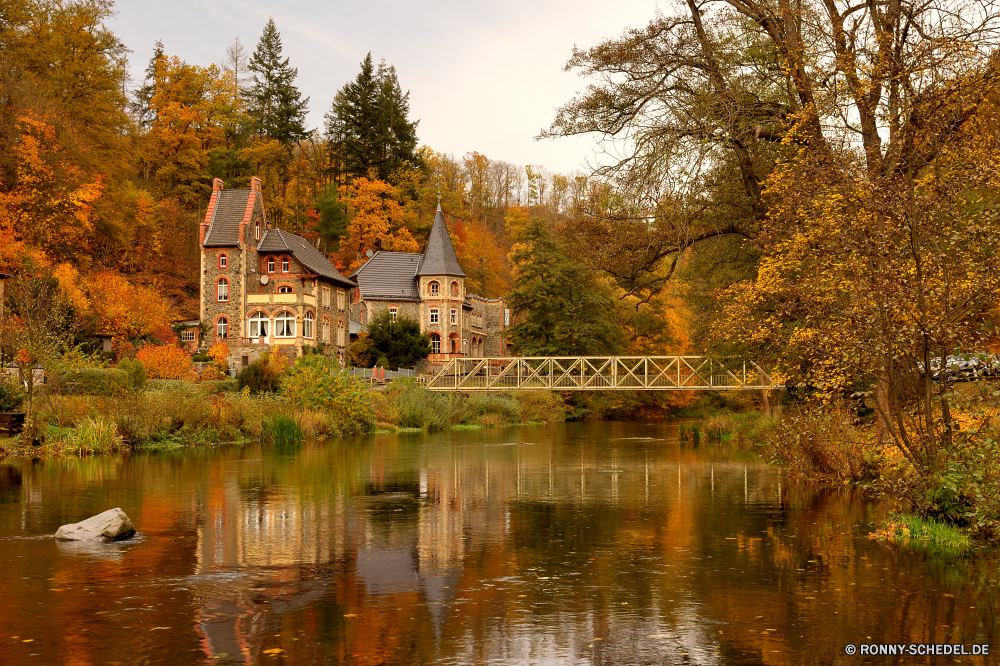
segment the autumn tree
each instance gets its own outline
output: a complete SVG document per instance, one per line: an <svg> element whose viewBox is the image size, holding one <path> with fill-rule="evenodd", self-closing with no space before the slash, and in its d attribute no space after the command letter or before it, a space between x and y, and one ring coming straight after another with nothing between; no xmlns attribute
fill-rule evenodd
<svg viewBox="0 0 1000 666"><path fill-rule="evenodd" d="M419 121L409 121L409 93L403 93L394 67L382 61L376 68L369 53L361 64L361 70L354 81L348 82L336 95L331 109L326 115L326 134L329 141L336 146L342 160L344 174L350 178L370 176L388 182L395 172L406 166L420 166L420 159L416 152L417 144L416 129Z"/></svg>
<svg viewBox="0 0 1000 666"><path fill-rule="evenodd" d="M386 182L359 177L348 186L342 186L341 193L351 216L347 229L347 239L342 245L342 259L352 272L363 263L365 254L369 250L385 250L403 252L417 252L419 247L404 223L403 209L393 197L394 188Z"/></svg>

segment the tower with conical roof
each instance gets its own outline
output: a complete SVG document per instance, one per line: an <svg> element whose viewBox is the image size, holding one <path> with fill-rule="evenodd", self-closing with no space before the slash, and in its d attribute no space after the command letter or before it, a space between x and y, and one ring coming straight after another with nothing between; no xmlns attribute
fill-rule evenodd
<svg viewBox="0 0 1000 666"><path fill-rule="evenodd" d="M421 328L430 335L432 344L432 360L444 360L463 354L463 304L465 300L465 274L458 261L439 202L428 241L416 273L421 300Z"/></svg>

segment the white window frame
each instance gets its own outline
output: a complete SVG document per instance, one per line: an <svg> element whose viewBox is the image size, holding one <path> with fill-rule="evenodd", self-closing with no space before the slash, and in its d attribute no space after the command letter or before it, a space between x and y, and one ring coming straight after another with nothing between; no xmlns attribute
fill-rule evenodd
<svg viewBox="0 0 1000 666"><path fill-rule="evenodd" d="M343 321L338 321L337 334L337 342L338 346L344 346L345 342L345 326Z"/></svg>
<svg viewBox="0 0 1000 666"><path fill-rule="evenodd" d="M216 337L221 338L228 338L228 318L224 316L219 318L216 322Z"/></svg>
<svg viewBox="0 0 1000 666"><path fill-rule="evenodd" d="M323 299L323 303L324 307L330 307L331 300L330 295L330 287L325 285L322 287Z"/></svg>
<svg viewBox="0 0 1000 666"><path fill-rule="evenodd" d="M439 311L436 307L429 310L429 322L433 324L439 323Z"/></svg>
<svg viewBox="0 0 1000 666"><path fill-rule="evenodd" d="M277 293L282 294L291 293L295 293L292 287L288 285L280 285L278 289Z"/></svg>
<svg viewBox="0 0 1000 666"><path fill-rule="evenodd" d="M267 258L267 270L266 268L267 273L276 273L276 260L272 257Z"/></svg>
<svg viewBox="0 0 1000 666"><path fill-rule="evenodd" d="M217 282L217 302L228 302L229 282L227 278L220 278Z"/></svg>
<svg viewBox="0 0 1000 666"><path fill-rule="evenodd" d="M181 333L181 340L184 342L192 342L196 339L194 330L182 330Z"/></svg>
<svg viewBox="0 0 1000 666"><path fill-rule="evenodd" d="M278 313L274 318L275 338L292 338L296 337L296 322L294 314L286 310Z"/></svg>
<svg viewBox="0 0 1000 666"><path fill-rule="evenodd" d="M315 315L310 311L305 313L303 320L303 337L310 339L314 339L315 333Z"/></svg>
<svg viewBox="0 0 1000 666"><path fill-rule="evenodd" d="M323 319L323 342L327 345L330 341L330 323L328 319Z"/></svg>
<svg viewBox="0 0 1000 666"><path fill-rule="evenodd" d="M438 282L432 281L428 287L429 293L433 296L439 295L440 290L440 286Z"/></svg>
<svg viewBox="0 0 1000 666"><path fill-rule="evenodd" d="M281 273L290 273L290 259L286 257L281 259Z"/></svg>
<svg viewBox="0 0 1000 666"><path fill-rule="evenodd" d="M440 336L436 335L431 335L432 354L441 354L441 340Z"/></svg>
<svg viewBox="0 0 1000 666"><path fill-rule="evenodd" d="M451 325L457 325L458 321L457 314L457 310L455 309L451 309L450 313L450 317Z"/></svg>
<svg viewBox="0 0 1000 666"><path fill-rule="evenodd" d="M270 318L265 314L261 312L256 312L248 318L248 330L250 338L267 338L270 327Z"/></svg>
<svg viewBox="0 0 1000 666"><path fill-rule="evenodd" d="M398 312L398 308L393 307L389 309L390 317L391 315L391 319L392 323L397 321Z"/></svg>
<svg viewBox="0 0 1000 666"><path fill-rule="evenodd" d="M258 219L255 224L255 237L258 242L261 238L261 221Z"/></svg>
<svg viewBox="0 0 1000 666"><path fill-rule="evenodd" d="M343 310L345 306L344 304L345 298L345 291L342 289L338 289L337 298L337 307L339 310Z"/></svg>
<svg viewBox="0 0 1000 666"><path fill-rule="evenodd" d="M226 269L228 264L228 258L226 253L220 253L219 258L219 269Z"/></svg>

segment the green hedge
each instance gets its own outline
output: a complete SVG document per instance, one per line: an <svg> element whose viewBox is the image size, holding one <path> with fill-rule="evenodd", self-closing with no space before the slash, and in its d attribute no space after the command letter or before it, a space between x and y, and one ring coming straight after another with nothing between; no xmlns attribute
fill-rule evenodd
<svg viewBox="0 0 1000 666"><path fill-rule="evenodd" d="M128 373L130 381L131 387L135 389L141 389L145 388L147 381L146 373L144 365L140 361L136 360L123 359L118 364L117 368Z"/></svg>
<svg viewBox="0 0 1000 666"><path fill-rule="evenodd" d="M124 394L132 387L132 379L127 371L117 369L85 369L65 374L65 383L78 394L107 396Z"/></svg>
<svg viewBox="0 0 1000 666"><path fill-rule="evenodd" d="M222 393L234 393L238 391L237 381L234 379L222 379L224 380L203 381L200 385L205 393L211 395Z"/></svg>

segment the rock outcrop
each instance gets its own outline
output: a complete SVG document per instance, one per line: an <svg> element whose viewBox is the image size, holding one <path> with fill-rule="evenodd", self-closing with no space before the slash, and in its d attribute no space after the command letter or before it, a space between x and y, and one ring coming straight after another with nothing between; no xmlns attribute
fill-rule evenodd
<svg viewBox="0 0 1000 666"><path fill-rule="evenodd" d="M75 524L69 524L61 526L54 535L57 540L78 541L97 541L110 542L131 539L135 534L135 530L130 520L123 510L119 508L114 508Z"/></svg>

